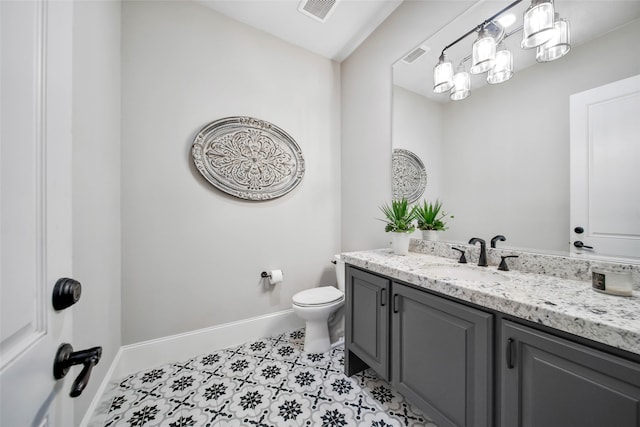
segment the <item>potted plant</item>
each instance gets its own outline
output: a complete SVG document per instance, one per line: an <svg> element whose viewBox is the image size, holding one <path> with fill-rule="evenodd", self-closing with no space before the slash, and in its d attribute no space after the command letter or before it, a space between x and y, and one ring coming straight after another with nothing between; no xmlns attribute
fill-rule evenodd
<svg viewBox="0 0 640 427"><path fill-rule="evenodd" d="M442 203L437 200L433 203L429 203L424 199L422 205L419 204L414 207L414 214L418 224L418 228L422 231L423 239L436 241L440 238L437 232L447 230L445 218L454 218L442 210Z"/></svg>
<svg viewBox="0 0 640 427"><path fill-rule="evenodd" d="M409 246L411 233L415 230L415 226L413 222L415 218L415 208L409 206L408 201L404 198L400 200L393 200L390 206L386 203L380 207L386 218L381 220L386 222L385 231L392 232L392 246L394 254L403 255L407 255Z"/></svg>

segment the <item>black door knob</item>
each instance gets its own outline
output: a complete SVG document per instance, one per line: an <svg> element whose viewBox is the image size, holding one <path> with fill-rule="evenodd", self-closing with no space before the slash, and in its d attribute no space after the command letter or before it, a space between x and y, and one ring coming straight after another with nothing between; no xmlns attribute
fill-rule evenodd
<svg viewBox="0 0 640 427"><path fill-rule="evenodd" d="M62 310L69 307L74 304L80 299L81 293L81 283L75 280L68 278L61 278L56 283L53 290L52 303L55 310Z"/></svg>
<svg viewBox="0 0 640 427"><path fill-rule="evenodd" d="M582 234L584 232L584 228L579 226L578 226L574 228L574 232L577 234Z"/></svg>

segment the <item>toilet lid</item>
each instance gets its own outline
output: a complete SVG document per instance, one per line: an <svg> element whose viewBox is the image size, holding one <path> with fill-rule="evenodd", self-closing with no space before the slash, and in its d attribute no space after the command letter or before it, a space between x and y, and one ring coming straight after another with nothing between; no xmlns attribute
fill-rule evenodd
<svg viewBox="0 0 640 427"><path fill-rule="evenodd" d="M343 298L344 294L339 290L332 286L323 286L302 291L295 294L292 298L294 304L307 306L328 304Z"/></svg>

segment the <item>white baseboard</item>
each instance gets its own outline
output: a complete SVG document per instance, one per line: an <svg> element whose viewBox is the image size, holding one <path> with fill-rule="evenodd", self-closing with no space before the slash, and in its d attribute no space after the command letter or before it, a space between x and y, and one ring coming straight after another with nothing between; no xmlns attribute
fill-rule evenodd
<svg viewBox="0 0 640 427"><path fill-rule="evenodd" d="M304 327L305 323L291 309L198 330L129 345L122 346L113 361L81 424L81 427L92 426L90 420L94 418L94 413L100 401L110 382L136 372L175 361L181 361L199 355L292 330Z"/></svg>
<svg viewBox="0 0 640 427"><path fill-rule="evenodd" d="M122 355L119 368L115 373L119 378L139 371L171 362L183 360L202 354L218 350L287 331L303 327L305 323L295 315L292 309L283 311L180 334L142 342L121 347Z"/></svg>

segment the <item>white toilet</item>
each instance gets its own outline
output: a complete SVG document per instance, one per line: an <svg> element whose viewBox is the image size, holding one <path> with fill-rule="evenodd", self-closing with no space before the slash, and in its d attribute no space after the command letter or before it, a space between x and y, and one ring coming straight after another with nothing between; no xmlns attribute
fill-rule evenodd
<svg viewBox="0 0 640 427"><path fill-rule="evenodd" d="M310 353L323 353L329 351L331 347L328 322L330 315L343 306L345 298L344 290L345 288L345 265L340 259L339 255L335 255L335 268L338 285L337 288L332 286L325 286L309 289L296 293L292 298L292 303L293 311L302 319L306 321L304 351Z"/></svg>

